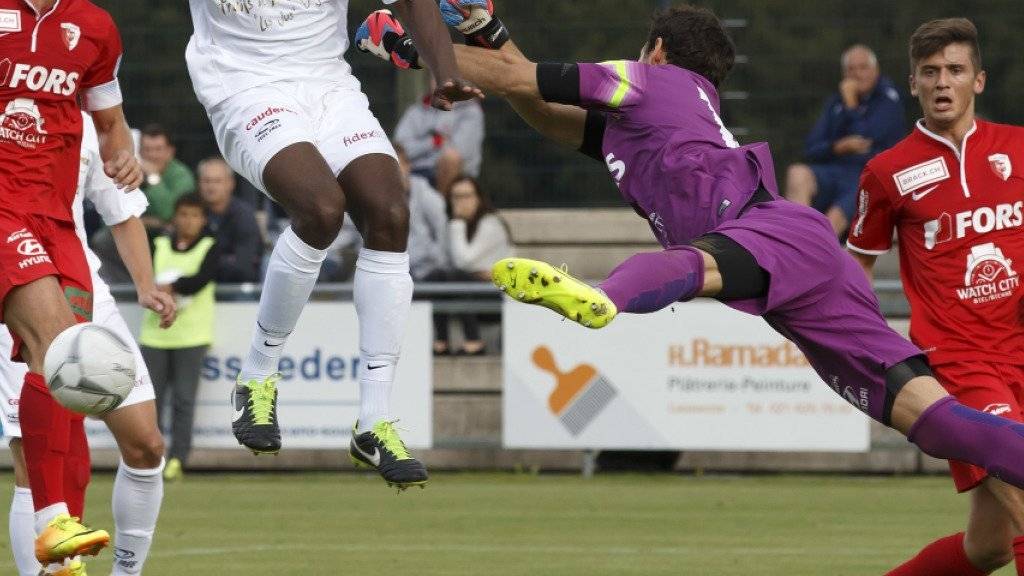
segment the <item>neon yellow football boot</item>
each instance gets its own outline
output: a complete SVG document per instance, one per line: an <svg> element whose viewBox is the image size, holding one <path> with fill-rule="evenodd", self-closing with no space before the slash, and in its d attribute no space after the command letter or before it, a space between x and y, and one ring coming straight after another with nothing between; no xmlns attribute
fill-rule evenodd
<svg viewBox="0 0 1024 576"><path fill-rule="evenodd" d="M81 524L78 518L65 514L60 514L51 521L35 541L35 554L38 561L44 565L61 562L67 558L82 555L95 555L110 543L110 535L104 530L95 530Z"/></svg>
<svg viewBox="0 0 1024 576"><path fill-rule="evenodd" d="M560 269L544 262L522 258L507 258L496 262L492 268L492 281L502 291L519 302L544 306L588 328L597 329L606 326L618 313L616 306L603 292L571 276L564 267Z"/></svg>

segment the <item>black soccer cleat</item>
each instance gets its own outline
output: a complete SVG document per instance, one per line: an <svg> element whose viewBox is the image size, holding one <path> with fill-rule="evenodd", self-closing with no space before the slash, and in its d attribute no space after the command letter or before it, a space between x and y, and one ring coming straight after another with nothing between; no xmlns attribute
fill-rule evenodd
<svg viewBox="0 0 1024 576"><path fill-rule="evenodd" d="M232 429L237 441L257 455L278 453L281 448L281 436L277 416L277 390L276 385L280 378L280 374L274 374L261 381L252 380L243 383L240 379L232 391L232 403L234 411Z"/></svg>
<svg viewBox="0 0 1024 576"><path fill-rule="evenodd" d="M398 434L392 421L380 421L371 430L357 434L358 422L354 428L349 452L352 463L358 467L367 467L376 469L388 485L397 487L401 491L413 486L425 487L428 480L427 470L421 462L411 456Z"/></svg>

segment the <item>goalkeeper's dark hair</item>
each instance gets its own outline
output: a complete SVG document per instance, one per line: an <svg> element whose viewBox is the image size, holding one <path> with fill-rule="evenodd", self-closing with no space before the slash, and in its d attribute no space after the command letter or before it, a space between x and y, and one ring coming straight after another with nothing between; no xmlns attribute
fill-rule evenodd
<svg viewBox="0 0 1024 576"><path fill-rule="evenodd" d="M977 29L971 21L965 18L948 18L934 20L924 23L913 33L909 45L909 54L912 72L916 70L918 63L944 50L946 46L953 44L965 44L971 49L971 58L975 75L983 70Z"/></svg>
<svg viewBox="0 0 1024 576"><path fill-rule="evenodd" d="M647 43L647 50L653 49L659 36L663 41L663 45L669 63L701 75L717 87L722 83L734 65L735 57L735 46L718 19L712 11L706 8L684 4L654 13Z"/></svg>

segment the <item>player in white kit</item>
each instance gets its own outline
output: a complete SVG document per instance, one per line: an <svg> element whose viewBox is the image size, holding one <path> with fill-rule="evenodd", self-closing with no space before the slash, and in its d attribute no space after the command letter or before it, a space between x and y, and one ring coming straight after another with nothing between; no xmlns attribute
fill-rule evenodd
<svg viewBox="0 0 1024 576"><path fill-rule="evenodd" d="M277 368L282 349L313 289L320 267L348 212L363 236L354 279L354 299L359 319L361 408L349 452L355 463L375 467L387 482L402 488L427 483L426 468L409 454L395 430L388 406L413 288L406 249L409 216L408 205L394 151L343 55L347 48L347 0L278 0L269 3L240 0L190 0L194 31L185 55L196 94L208 113L221 151L233 168L279 203L291 218L291 226L281 234L270 257L251 346L234 389L234 433L239 442L257 454L276 453L282 447L277 415ZM381 0L392 7L406 26L437 83L431 103L449 111L453 102L483 95L458 77L451 41L434 0Z"/></svg>
<svg viewBox="0 0 1024 576"><path fill-rule="evenodd" d="M163 438L157 426L153 387L137 344L119 312L108 286L98 275L101 262L86 244L83 220L83 198L93 201L105 224L112 227L119 252L135 283L140 304L159 313L165 326L174 320L175 306L173 297L155 288L148 240L140 218L149 203L141 190L124 193L104 174L95 127L90 116L83 113L83 135L78 184L73 210L76 231L83 245L91 274L94 291L93 322L112 330L133 348L137 366L135 387L122 404L103 419L117 441L122 457L115 480L112 501L115 523L114 576L140 574L151 544L163 493ZM20 576L36 576L41 568L34 554L35 531L32 500L21 447L21 431L18 418L18 403L27 365L10 361L12 341L8 329L0 324L0 425L11 449L15 475L15 488L9 519L10 542Z"/></svg>

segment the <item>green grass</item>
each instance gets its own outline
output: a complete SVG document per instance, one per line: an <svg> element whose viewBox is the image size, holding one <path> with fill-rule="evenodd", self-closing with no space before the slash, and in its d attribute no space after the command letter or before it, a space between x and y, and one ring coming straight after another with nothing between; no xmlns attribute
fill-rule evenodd
<svg viewBox="0 0 1024 576"><path fill-rule="evenodd" d="M193 475L167 487L161 519L146 575L339 575L406 574L411 576L744 575L829 574L835 576L883 573L937 537L963 529L967 499L955 496L949 479L943 477L905 478L810 476L703 477L611 475L586 480L573 476L539 476L500 474L437 474L428 488L398 495L374 477L350 474L245 475ZM109 509L110 475L95 477L89 493L90 523L112 529ZM88 564L92 576L107 576L111 558L109 550ZM0 550L0 573L13 573L9 550Z"/></svg>

